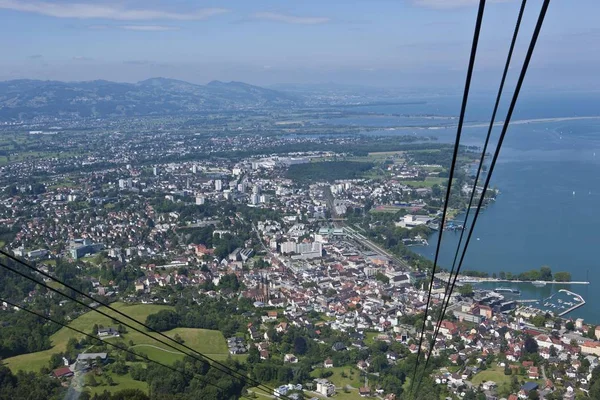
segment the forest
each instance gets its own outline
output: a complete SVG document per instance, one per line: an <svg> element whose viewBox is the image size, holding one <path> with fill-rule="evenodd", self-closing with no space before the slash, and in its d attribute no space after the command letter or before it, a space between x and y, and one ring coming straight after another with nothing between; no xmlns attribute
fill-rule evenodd
<svg viewBox="0 0 600 400"><path fill-rule="evenodd" d="M370 163L346 161L331 161L327 162L319 162L291 165L286 174L288 178L300 183L307 183L323 181L332 182L336 180L361 178L363 174L372 168L374 164Z"/></svg>

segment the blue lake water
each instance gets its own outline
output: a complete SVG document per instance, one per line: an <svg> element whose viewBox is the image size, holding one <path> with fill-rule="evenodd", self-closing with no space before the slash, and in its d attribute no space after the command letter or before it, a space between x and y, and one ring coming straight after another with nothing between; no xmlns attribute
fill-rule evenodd
<svg viewBox="0 0 600 400"><path fill-rule="evenodd" d="M582 295L588 304L567 315L570 317L582 317L591 323L600 323L600 262L597 252L600 248L600 119L520 123L510 127L491 181L501 192L496 201L481 213L462 268L485 271L490 273L504 271L516 273L547 265L555 271L570 271L574 280L591 280L591 285L550 285L543 288L535 288L530 284L512 285L523 290L522 298L535 298L547 297L554 291L564 288ZM513 121L542 118L600 116L600 94L531 95L519 102ZM436 113L447 116L458 115L459 97L432 100L425 105L364 107L364 111L412 115L419 113ZM381 130L379 134L398 135L410 133L415 135L438 136L441 141L453 142L456 128L418 129ZM467 116L468 125L481 125L491 113L491 102L483 98L474 102ZM449 268L460 233L444 232L439 265ZM463 144L482 145L487 128L467 126L463 132ZM413 251L433 259L438 237L437 233L430 238L428 247L413 247ZM385 117L386 124L373 126L406 126L401 117ZM439 125L448 124L449 120L440 120ZM499 121L505 112L501 108ZM353 125L360 121L348 121Z"/></svg>

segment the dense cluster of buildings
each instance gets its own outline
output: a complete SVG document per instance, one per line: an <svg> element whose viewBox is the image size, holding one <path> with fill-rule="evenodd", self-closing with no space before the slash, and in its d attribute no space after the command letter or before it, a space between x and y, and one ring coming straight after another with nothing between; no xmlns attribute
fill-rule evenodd
<svg viewBox="0 0 600 400"><path fill-rule="evenodd" d="M16 177L18 183L8 183L0 199L0 221L14 230L14 236L6 244L17 255L44 262L61 258L88 265L107 261L116 268L135 264L140 274L125 294L117 283L90 277L95 294L127 297L128 301L167 301L157 294L159 287L199 287L198 291L211 296L227 295L205 287L211 282L216 288L224 277L233 274L242 286L239 295L251 299L256 308L268 307L286 310L281 314L265 315L265 322L276 322L276 332L286 332L290 325L315 330L324 325L349 335L352 348L365 349L365 333L375 333L375 340L400 343L411 353L419 352L416 326L405 322L422 313L428 305L426 288L422 283L427 274L399 261L338 221L352 211L373 203L373 210L404 210L409 213L393 220L396 228L434 227L436 216L425 213L426 206L437 199L434 187L415 187L406 180L437 176L440 166L412 164L397 160L387 165L390 180L358 179L298 184L284 174L289 166L332 157L332 152L311 152L230 160L216 158L209 161L177 161L142 163L144 154L134 160L132 149L145 148L145 154L176 155L182 159L195 152L242 151L252 145L261 146L259 139L215 137L199 146L162 142L163 133L130 141L101 155L96 153L78 156L72 160L77 174L69 173L62 158L43 160L36 164L25 161L0 167L2 175ZM586 335L590 328L580 320L573 331L567 329L566 321L548 321L547 326L534 327L529 323L536 315L515 309L517 304L491 292L481 291L468 298L452 293L451 306L432 350L434 356L445 356L456 371L440 370L434 381L459 397L491 356L496 357L492 367L517 371L525 382L513 395L525 399L533 390L544 396L562 386L565 399L573 399L577 391L586 391L592 369L598 364L600 329L595 329L595 338ZM270 358L269 336L262 327L248 326L249 344L242 338L229 338L228 346L230 354L244 354L250 346L258 346L261 358ZM209 242L250 232L251 238L224 253ZM523 362L528 339L532 338L545 366ZM323 396L332 396L337 389L329 380L317 378L314 391ZM486 380L481 389L489 399L497 398L499 382ZM445 296L443 282L435 280L432 305L440 305ZM28 183L29 176L42 168L48 176L41 186ZM264 212L257 220L248 220L241 207ZM301 388L285 385L275 390L275 397ZM192 233L210 227L210 238L195 239ZM372 359L366 358L355 365L359 370L369 370ZM389 351L385 362L396 363L402 357ZM287 353L281 362L297 363L297 355ZM318 322L310 315L314 312L327 316ZM334 351L345 351L347 345L335 343ZM333 366L332 360L323 360L324 369ZM372 395L371 389L361 387L361 394ZM312 138L292 138L302 144ZM103 163L107 168L83 168ZM270 138L272 146L284 139ZM116 334L111 331L101 331L100 336ZM433 333L435 316L427 331ZM230 205L240 206L232 214Z"/></svg>

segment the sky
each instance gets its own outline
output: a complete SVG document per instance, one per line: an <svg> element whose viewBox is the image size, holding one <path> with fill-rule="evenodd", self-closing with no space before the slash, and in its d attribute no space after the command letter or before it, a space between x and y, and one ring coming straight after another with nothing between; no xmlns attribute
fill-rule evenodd
<svg viewBox="0 0 600 400"><path fill-rule="evenodd" d="M289 83L312 84L333 83L364 86L457 88L463 85L479 0L287 0L168 0L60 1L0 0L0 80L28 78L33 79L75 81L101 79L129 82L160 76L201 83L217 80L233 80L268 86ZM596 71L600 70L600 28L597 24L600 2L596 0L552 0L528 75L528 84L545 89L581 90L600 87ZM521 0L487 0L474 78L482 87L497 85L520 5ZM523 58L542 0L528 0L513 70L517 70Z"/></svg>

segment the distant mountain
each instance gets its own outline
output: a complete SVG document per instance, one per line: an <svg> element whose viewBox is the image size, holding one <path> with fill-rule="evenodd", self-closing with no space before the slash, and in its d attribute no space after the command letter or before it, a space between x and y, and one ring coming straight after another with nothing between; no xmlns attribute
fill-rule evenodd
<svg viewBox="0 0 600 400"><path fill-rule="evenodd" d="M30 119L36 117L93 117L191 114L206 111L288 107L302 105L302 99L298 96L239 82L227 82L213 81L206 85L198 85L178 80L163 78L152 78L136 83L120 83L101 80L82 82L70 82L27 80L16 80L0 82L0 119Z"/></svg>

